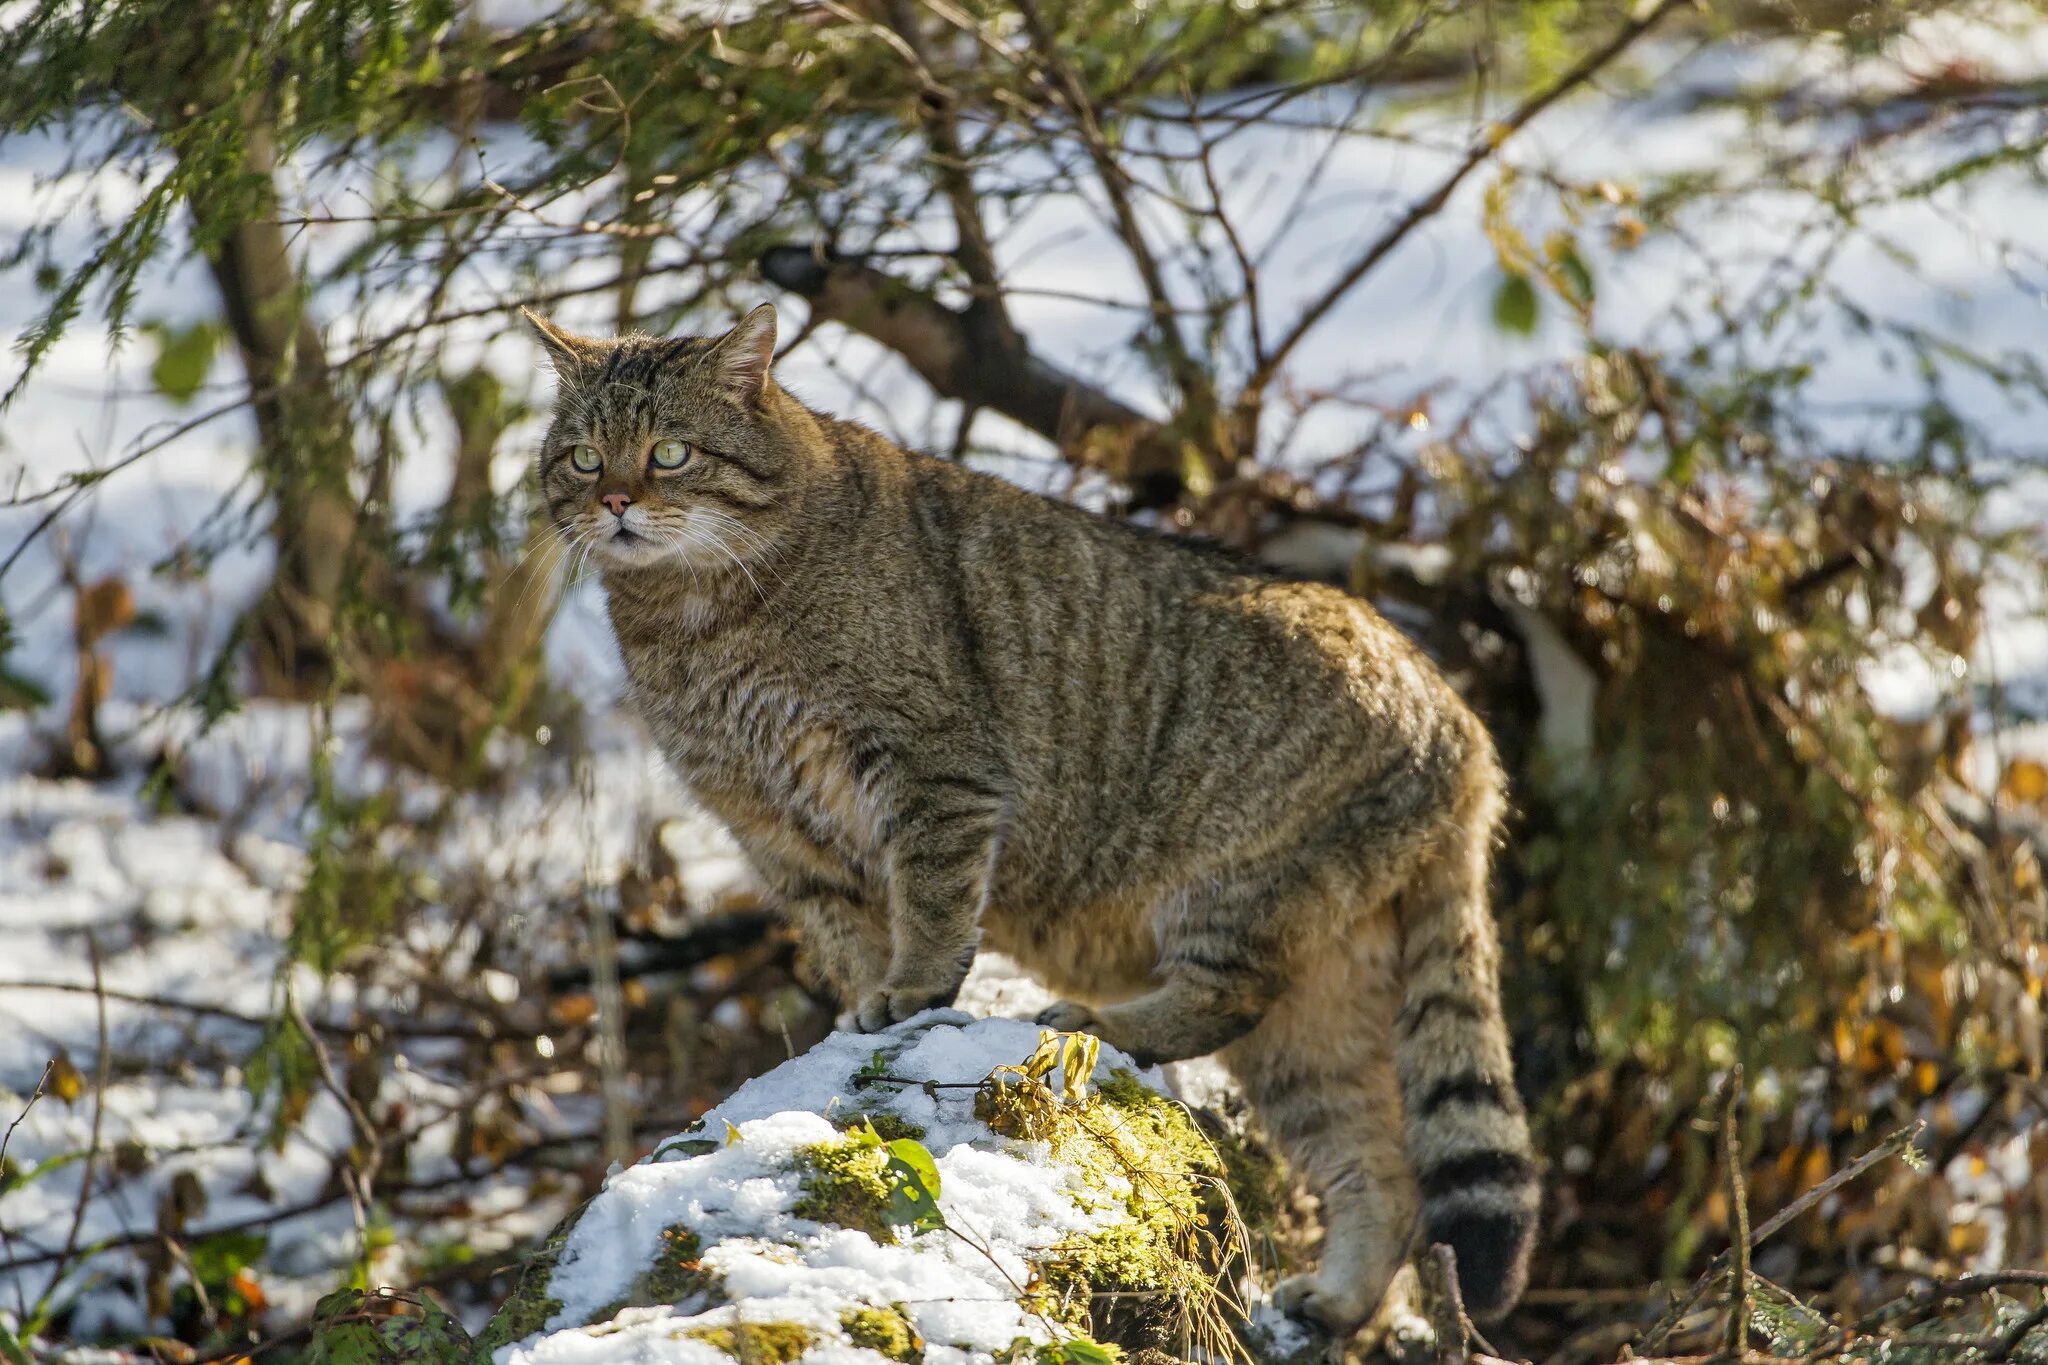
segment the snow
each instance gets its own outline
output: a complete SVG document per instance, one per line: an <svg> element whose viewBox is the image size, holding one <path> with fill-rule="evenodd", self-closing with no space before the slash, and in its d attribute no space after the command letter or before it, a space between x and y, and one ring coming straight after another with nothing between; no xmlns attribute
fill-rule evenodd
<svg viewBox="0 0 2048 1365"><path fill-rule="evenodd" d="M984 1364L1017 1339L1051 1341L1051 1326L1016 1302L1036 1252L1128 1217L1118 1199L1078 1186L1073 1172L1052 1162L1045 1144L1002 1140L972 1115L973 1086L999 1066L1019 1064L1037 1047L1043 1031L1018 1019L975 1019L959 1011L931 1011L879 1035L835 1034L803 1055L741 1087L691 1131L722 1146L694 1156L669 1143L641 1164L613 1174L576 1220L545 1293L561 1303L537 1339L500 1348L498 1365L535 1365L549 1361L697 1360L682 1332L733 1320L803 1324L827 1338L802 1357L814 1365L875 1356L837 1341L842 1312L864 1307L899 1307L927 1342L927 1361ZM812 1222L791 1212L801 1192L804 1149L842 1139L828 1116L886 1112L917 1124L940 1175L939 1207L948 1229L881 1243L863 1232ZM680 1224L701 1238L700 1264L723 1278L722 1305L693 1313L634 1308L589 1327L593 1313L622 1299L660 1253L662 1232ZM915 1084L860 1083L878 1053L891 1077L948 1086L927 1092ZM1097 1074L1135 1068L1128 1057L1105 1047Z"/></svg>
<svg viewBox="0 0 2048 1365"><path fill-rule="evenodd" d="M372 761L363 750L364 707L344 703L323 740L316 712L299 705L255 703L204 732L190 710L112 703L105 710L121 777L99 784L38 778L45 718L0 715L0 1120L26 1112L6 1150L23 1178L0 1195L1 1262L148 1232L175 1180L196 1178L207 1195L189 1236L321 1202L354 1129L339 1101L322 1090L276 1151L261 1141L275 1106L246 1087L241 1069L288 986L313 1020L347 1020L353 1003L346 983L287 963L284 940L305 859L309 774L316 747L330 749L343 792L388 791L402 810L443 812L438 837L416 848L415 874L446 887L473 881L496 886L505 928L533 921L594 873L609 880L632 858L638 833L659 822L673 851L698 866L691 890L709 899L731 891L743 875L728 839L685 801L634 730L615 721L593 726L591 754L608 779L579 794L567 760L540 755L504 790L456 794ZM0 1275L0 1312L92 1285L77 1332L147 1332L137 1250L76 1257L60 1284L49 1261ZM404 1042L378 1094L412 1115L405 1157L415 1182L455 1174L453 1143L467 1096L436 1067L437 1039ZM331 1202L268 1227L265 1288L279 1314L303 1313L356 1253L349 1207ZM430 1219L406 1225L411 1241L458 1235L484 1250L541 1234L562 1208L552 1197L473 1226ZM134 1172L99 1170L92 1199L78 1201L97 1108L103 1152L131 1148L147 1157ZM153 810L142 780L156 754L171 758L182 794L204 814ZM87 1092L68 1104L51 1094L29 1107L28 1097L54 1056L65 1056L87 1076ZM101 1094L93 1084L99 1031L92 952L107 999L107 1045L120 1066ZM587 1100L564 1097L559 1123L572 1128ZM432 913L412 930L419 951L438 933ZM516 1198L527 1177L507 1170L502 1185ZM482 981L478 989L502 998L503 981ZM125 994L172 1002L170 1008L121 999Z"/></svg>

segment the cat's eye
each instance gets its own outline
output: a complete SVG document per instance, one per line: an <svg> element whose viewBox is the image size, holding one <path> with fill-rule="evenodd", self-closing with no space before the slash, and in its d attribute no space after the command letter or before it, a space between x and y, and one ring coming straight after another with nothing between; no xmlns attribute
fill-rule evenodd
<svg viewBox="0 0 2048 1365"><path fill-rule="evenodd" d="M602 457L595 447L587 443L582 443L573 447L570 453L571 463L577 471L588 474L598 473L602 466Z"/></svg>
<svg viewBox="0 0 2048 1365"><path fill-rule="evenodd" d="M672 439L660 442L653 449L651 459L654 466L659 469L672 470L680 468L687 462L693 450L689 443Z"/></svg>

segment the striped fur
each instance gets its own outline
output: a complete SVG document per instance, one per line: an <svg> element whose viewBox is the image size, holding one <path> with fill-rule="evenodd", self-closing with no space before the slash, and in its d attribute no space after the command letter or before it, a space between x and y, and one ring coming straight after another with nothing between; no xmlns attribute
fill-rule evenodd
<svg viewBox="0 0 2048 1365"><path fill-rule="evenodd" d="M1288 1307L1344 1331L1369 1317L1423 1231L1457 1248L1468 1303L1484 1315L1510 1305L1521 1285L1535 1211L1535 1173L1498 1004L1497 949L1485 899L1488 858L1502 810L1502 781L1486 731L1427 660L1367 604L1328 587L1277 580L1220 554L1121 525L895 446L870 431L806 409L767 375L774 315L759 309L724 339L588 341L536 322L562 380L556 416L540 454L540 483L556 527L597 559L636 702L674 769L735 836L802 930L807 955L847 1005L846 1025L875 1030L952 996L981 942L1009 953L1068 998L1044 1016L1156 1061L1220 1051L1273 1136L1321 1196L1327 1236L1320 1268L1278 1290ZM671 470L651 458L679 440L690 457Z"/></svg>

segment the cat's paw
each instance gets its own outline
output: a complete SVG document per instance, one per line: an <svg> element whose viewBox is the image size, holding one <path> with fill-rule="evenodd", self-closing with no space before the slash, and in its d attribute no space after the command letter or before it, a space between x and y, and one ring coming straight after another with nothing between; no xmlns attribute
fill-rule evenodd
<svg viewBox="0 0 2048 1365"><path fill-rule="evenodd" d="M1339 1338L1347 1337L1365 1323L1371 1315L1373 1305L1365 1303L1355 1289L1329 1283L1319 1274L1293 1276L1281 1281L1273 1291L1273 1303L1283 1313Z"/></svg>
<svg viewBox="0 0 2048 1365"><path fill-rule="evenodd" d="M885 986L864 994L850 1014L851 1027L856 1031L867 1033L878 1032L929 1009L950 1005L958 989L936 991L928 987L902 988Z"/></svg>
<svg viewBox="0 0 2048 1365"><path fill-rule="evenodd" d="M1042 1026L1065 1032L1079 1031L1100 1034L1102 1020L1092 1008L1075 1002L1062 1000L1044 1009L1035 1018L1035 1022Z"/></svg>

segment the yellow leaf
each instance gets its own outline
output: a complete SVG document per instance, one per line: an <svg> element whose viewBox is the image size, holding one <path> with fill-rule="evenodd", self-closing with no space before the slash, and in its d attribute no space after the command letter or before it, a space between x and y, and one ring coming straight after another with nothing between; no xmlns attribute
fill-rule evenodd
<svg viewBox="0 0 2048 1365"><path fill-rule="evenodd" d="M2012 804L2038 806L2048 803L2048 766L2034 759L2020 758L2010 762L2000 780L1999 794Z"/></svg>
<svg viewBox="0 0 2048 1365"><path fill-rule="evenodd" d="M80 591L74 605L75 631L81 648L89 648L104 635L132 623L136 614L133 599L125 582L117 577L108 577L85 587Z"/></svg>
<svg viewBox="0 0 2048 1365"><path fill-rule="evenodd" d="M558 1024L571 1027L587 1024L593 1020L597 1013L597 1003L593 995L581 993L562 997L553 1002L551 1012Z"/></svg>
<svg viewBox="0 0 2048 1365"><path fill-rule="evenodd" d="M51 1062L49 1084L51 1093L68 1105L75 1103L84 1094L85 1084L84 1075L70 1060L66 1054L60 1053Z"/></svg>
<svg viewBox="0 0 2048 1365"><path fill-rule="evenodd" d="M246 1268L236 1271L230 1282L232 1287L243 1296L250 1314L262 1313L267 1306L268 1301L260 1283ZM249 1357L243 1356L235 1358L246 1362Z"/></svg>

